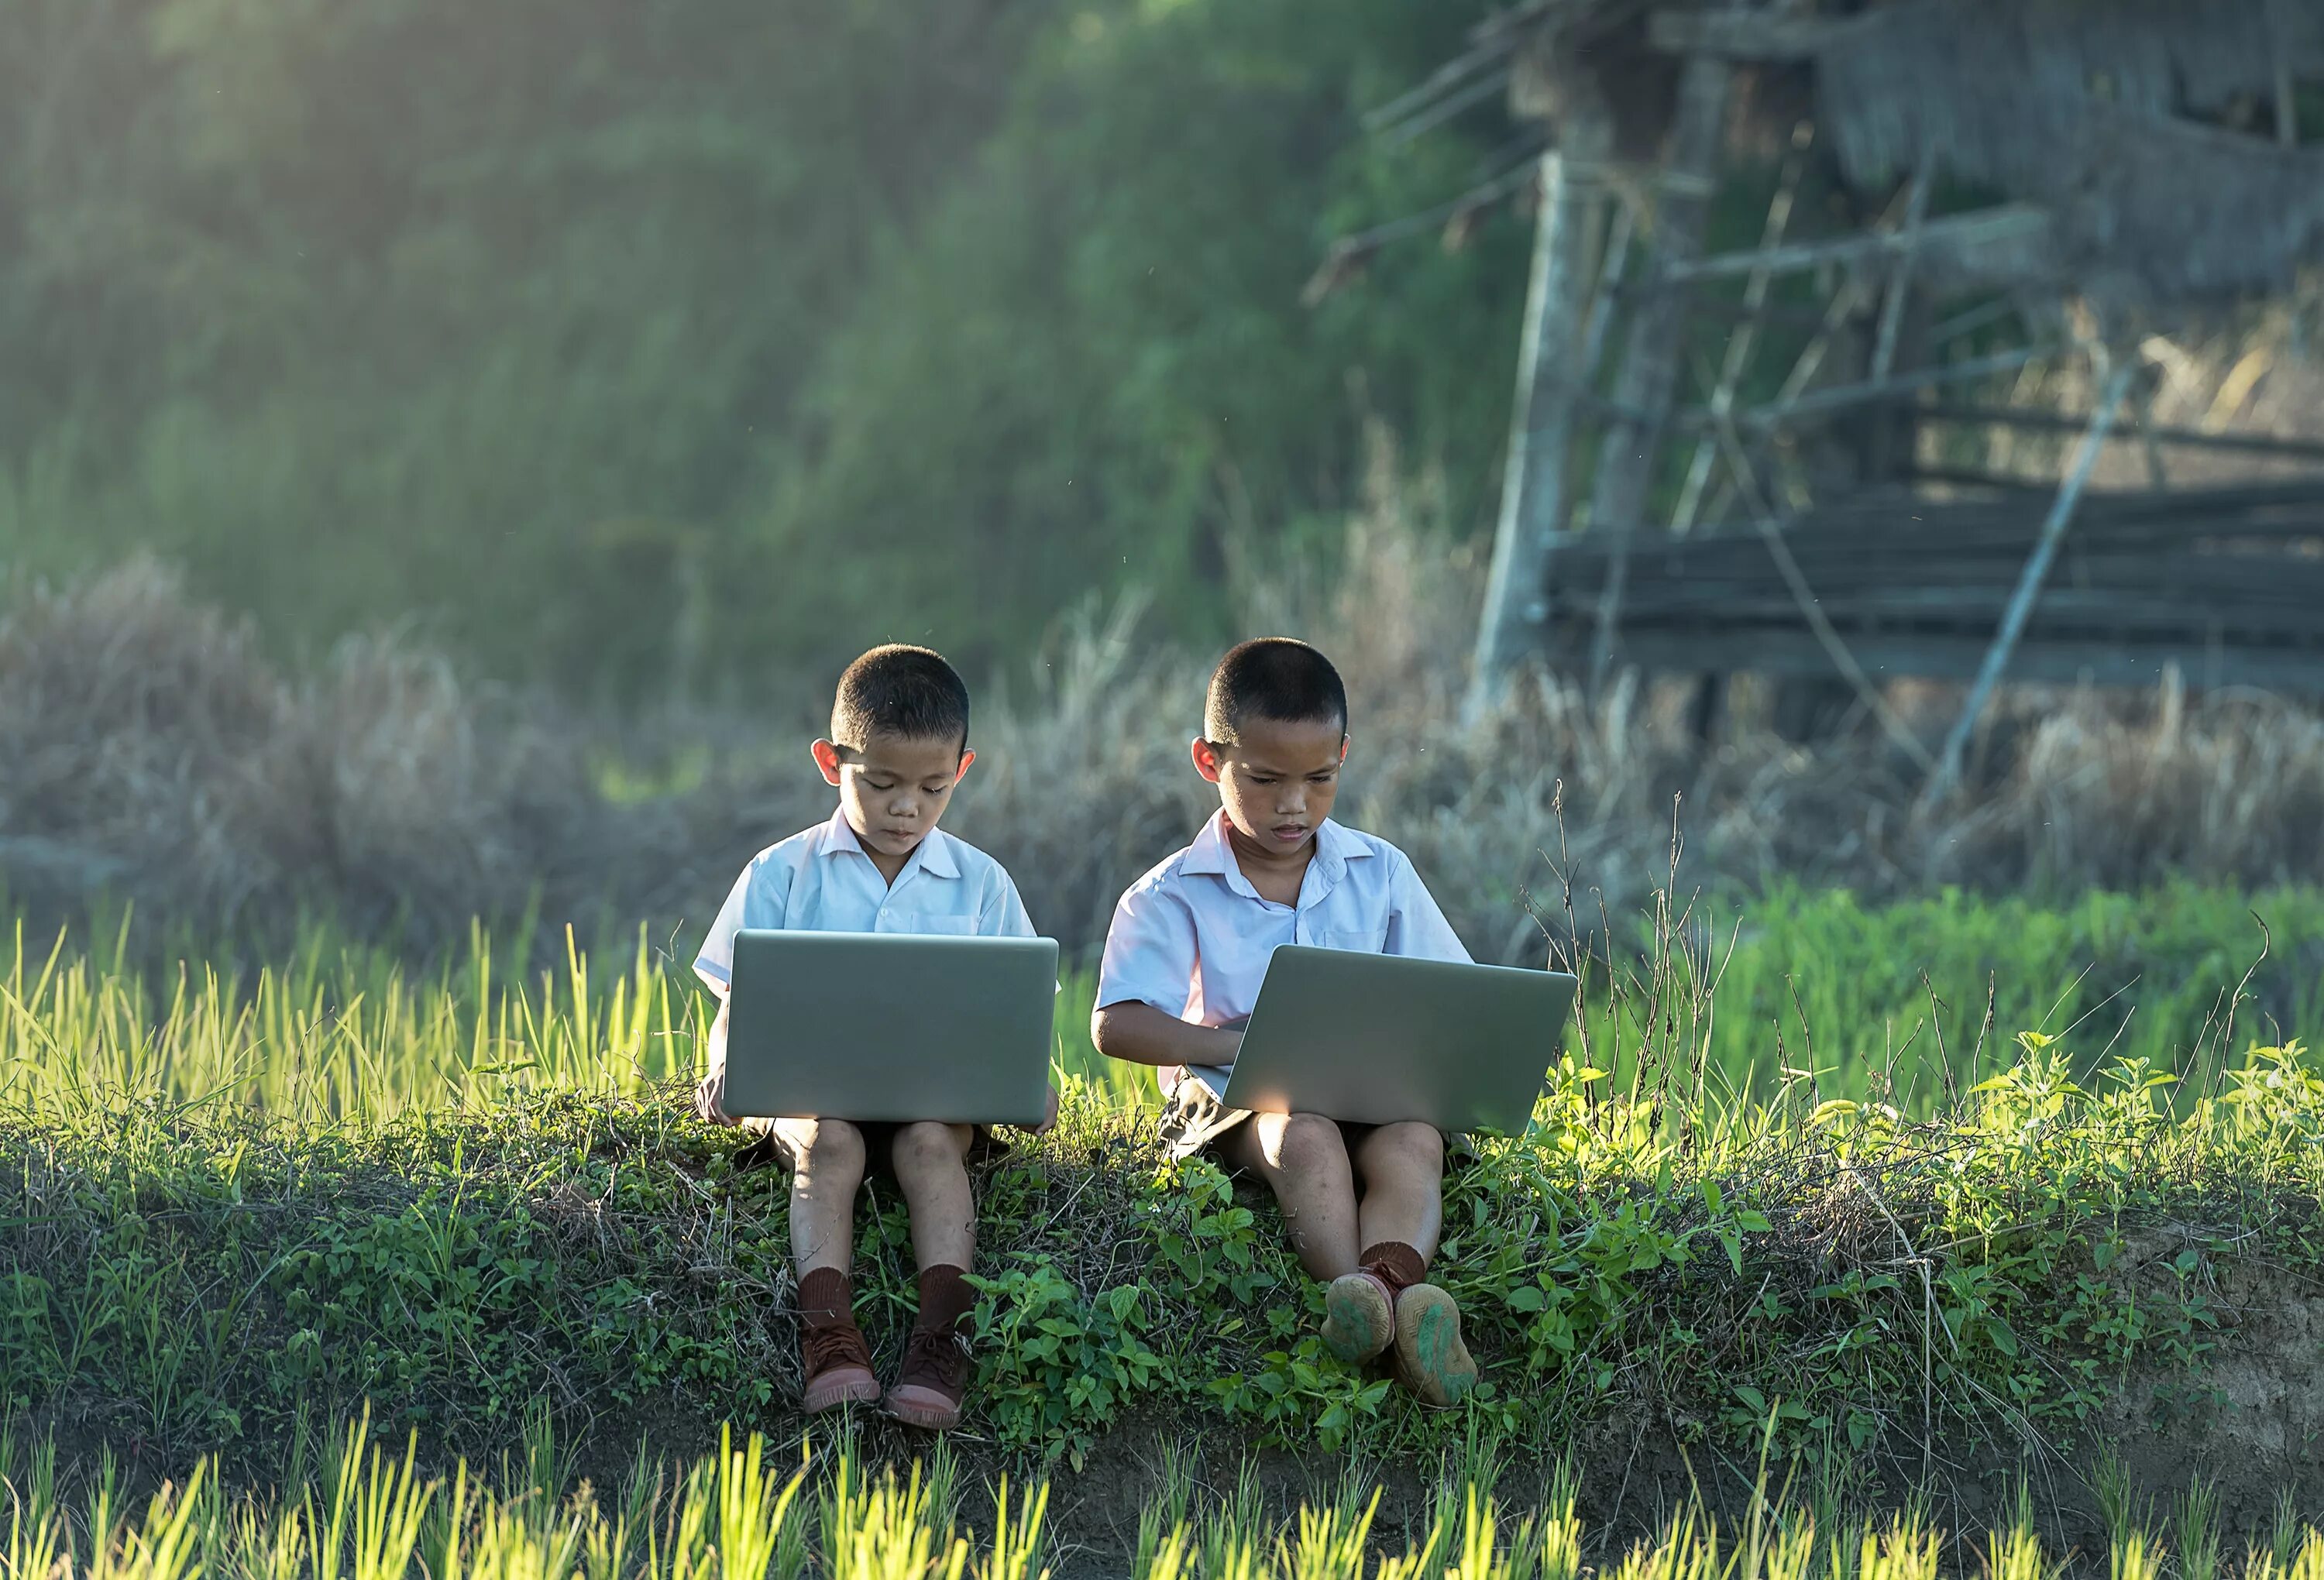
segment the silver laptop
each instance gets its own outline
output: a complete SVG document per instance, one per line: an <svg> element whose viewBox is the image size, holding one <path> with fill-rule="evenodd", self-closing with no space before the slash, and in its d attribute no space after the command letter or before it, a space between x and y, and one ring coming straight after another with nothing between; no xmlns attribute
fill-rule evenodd
<svg viewBox="0 0 2324 1580"><path fill-rule="evenodd" d="M726 1061L725 1110L735 1116L815 1116L872 1122L918 1120L1038 1125L1047 1115L1058 949L1055 940L744 930L734 938Z"/></svg>
<svg viewBox="0 0 2324 1580"><path fill-rule="evenodd" d="M1526 1128L1558 1050L1578 984L1571 974L1288 945L1275 950L1232 1068L1191 1068L1231 1107L1263 1112L1309 1112L1348 1122L1376 1124L1422 1119L1447 1134L1484 1129L1516 1135Z"/></svg>

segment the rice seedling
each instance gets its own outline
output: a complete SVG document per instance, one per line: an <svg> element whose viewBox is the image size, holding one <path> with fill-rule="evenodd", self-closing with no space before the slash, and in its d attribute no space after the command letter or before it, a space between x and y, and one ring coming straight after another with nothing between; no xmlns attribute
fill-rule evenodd
<svg viewBox="0 0 2324 1580"><path fill-rule="evenodd" d="M869 1475L849 1457L807 1452L788 1478L767 1472L767 1444L753 1435L688 1466L657 1470L644 1506L602 1506L586 1489L565 1502L480 1486L458 1465L451 1479L412 1483L395 1454L364 1456L361 1474L322 1497L297 1487L221 1495L208 1462L137 1502L98 1489L77 1516L51 1492L14 1492L8 1575L22 1580L190 1580L200 1575L281 1580L607 1580L614 1575L639 1580L1049 1580L1044 1548L1049 1487L996 1492L990 1510L965 1522L940 1510L922 1465ZM1767 1502L1732 1532L1700 1502L1676 1508L1657 1528L1589 1565L1582 1556L1606 1544L1583 1525L1568 1491L1510 1522L1487 1486L1462 1482L1406 1541L1379 1531L1379 1493L1302 1505L1278 1518L1235 1495L1173 1517L1132 1555L1089 1557L1074 1573L1117 1573L1132 1580L1572 1580L1587 1572L1613 1580L1932 1580L1984 1571L1988 1580L2030 1580L2077 1570L2034 1531L2025 1511L1978 1539L1952 1540L1924 1515L1862 1516L1824 1528L1799 1509ZM2324 1532L2294 1528L2289 1565L2256 1549L2239 1580L2304 1579L2324 1561ZM2122 1580L2163 1574L2159 1550L2136 1529L2107 1539L2105 1570ZM426 1543L403 1538L424 1526Z"/></svg>

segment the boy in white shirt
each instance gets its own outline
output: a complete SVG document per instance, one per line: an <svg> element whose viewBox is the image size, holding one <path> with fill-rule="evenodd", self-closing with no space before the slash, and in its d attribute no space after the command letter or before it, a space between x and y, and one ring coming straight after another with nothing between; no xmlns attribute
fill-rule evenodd
<svg viewBox="0 0 2324 1580"><path fill-rule="evenodd" d="M968 694L957 673L929 649L895 645L874 648L852 663L839 682L829 737L813 742L814 761L840 798L833 818L761 851L738 878L701 947L694 969L723 1002L710 1037L708 1073L696 1090L699 1113L713 1123L735 1123L723 1109L733 937L742 928L1028 937L1035 933L1010 876L992 859L936 826L975 757L967 748ZM908 1207L918 1274L919 1314L884 1408L894 1418L936 1430L957 1424L968 1367L960 1326L975 1298L964 1279L973 1257L974 1212L965 1163L981 1127L938 1123L859 1124L839 1119L779 1118L747 1121L792 1171L789 1225L798 1281L805 1410L881 1400L868 1346L853 1318L851 1285L854 1197L868 1168L891 1167Z"/></svg>
<svg viewBox="0 0 2324 1580"><path fill-rule="evenodd" d="M1259 1173L1274 1190L1300 1263L1328 1287L1323 1339L1344 1362L1361 1364L1393 1348L1396 1374L1424 1401L1450 1405L1472 1388L1476 1375L1452 1296L1425 1280L1441 1228L1444 1137L1425 1122L1356 1125L1310 1114L1256 1114L1227 1108L1185 1065L1231 1065L1274 948L1290 942L1456 961L1470 958L1406 857L1389 843L1329 821L1348 742L1345 690L1335 669L1314 648L1285 638L1242 642L1225 656L1210 682L1203 737L1191 743L1196 771L1219 786L1222 806L1192 843L1137 882L1119 901L1105 945L1092 1036L1105 1055L1156 1067L1166 1098L1162 1134L1177 1157L1212 1149L1229 1168Z"/></svg>

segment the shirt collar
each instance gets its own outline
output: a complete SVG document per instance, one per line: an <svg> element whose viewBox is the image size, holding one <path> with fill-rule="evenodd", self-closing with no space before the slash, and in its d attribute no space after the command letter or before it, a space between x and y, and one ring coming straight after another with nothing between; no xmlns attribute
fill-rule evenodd
<svg viewBox="0 0 2324 1580"><path fill-rule="evenodd" d="M1180 869L1184 874L1221 876L1239 889L1249 886L1228 844L1228 820L1223 808L1210 818L1193 841ZM1320 865L1328 885L1335 885L1342 878L1348 861L1370 858L1374 853L1370 846L1328 817L1315 830L1315 861Z"/></svg>
<svg viewBox="0 0 2324 1580"><path fill-rule="evenodd" d="M950 847L950 837L939 829L931 830L921 841L897 877L897 883L917 869L937 878L956 879L960 875L959 865ZM848 821L844 807L835 810L826 827L821 853L827 858L848 850L871 859Z"/></svg>

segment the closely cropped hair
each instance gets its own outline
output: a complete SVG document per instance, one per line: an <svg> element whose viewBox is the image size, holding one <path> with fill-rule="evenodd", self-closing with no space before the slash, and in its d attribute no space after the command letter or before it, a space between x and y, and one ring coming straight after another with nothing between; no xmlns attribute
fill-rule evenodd
<svg viewBox="0 0 2324 1580"><path fill-rule="evenodd" d="M1332 722L1346 732L1349 710L1343 684L1334 666L1314 647L1290 638L1262 638L1244 641L1229 651L1214 671L1208 689L1204 721L1205 739L1218 745L1234 744L1246 719L1259 718L1282 722Z"/></svg>
<svg viewBox="0 0 2324 1580"><path fill-rule="evenodd" d="M832 715L830 738L835 745L859 750L874 733L917 740L956 739L965 750L969 724L968 690L954 668L932 649L893 643L869 650L849 665L839 683Z"/></svg>

